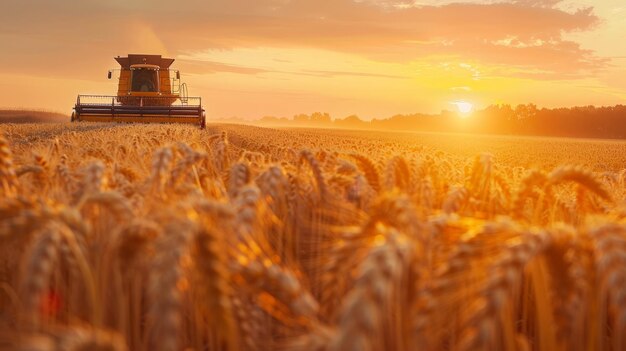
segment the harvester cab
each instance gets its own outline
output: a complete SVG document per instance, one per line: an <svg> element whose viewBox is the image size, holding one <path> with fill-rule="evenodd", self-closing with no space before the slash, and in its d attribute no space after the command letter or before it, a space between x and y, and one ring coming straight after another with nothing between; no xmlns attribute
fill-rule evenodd
<svg viewBox="0 0 626 351"><path fill-rule="evenodd" d="M188 97L186 83L181 83L179 71L170 69L174 59L164 58L160 55L129 54L128 57L116 57L115 60L120 64L118 90L116 96L94 95L78 95L76 104L70 121L113 122L168 123L182 123L195 124L205 129L205 114L200 97ZM113 69L107 73L110 80L113 76Z"/></svg>

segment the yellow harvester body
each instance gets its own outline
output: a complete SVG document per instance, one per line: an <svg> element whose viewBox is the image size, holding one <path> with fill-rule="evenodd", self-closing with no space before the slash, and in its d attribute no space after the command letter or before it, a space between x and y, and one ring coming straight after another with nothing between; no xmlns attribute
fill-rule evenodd
<svg viewBox="0 0 626 351"><path fill-rule="evenodd" d="M200 97L188 97L185 83L181 84L179 72L169 69L174 59L164 58L159 55L129 54L128 57L118 57L114 59L120 64L120 70L117 95L113 96L95 95L79 95L72 116L72 121L113 122L175 123L183 123L196 124L203 128L205 127L205 116ZM109 70L109 80L113 74Z"/></svg>

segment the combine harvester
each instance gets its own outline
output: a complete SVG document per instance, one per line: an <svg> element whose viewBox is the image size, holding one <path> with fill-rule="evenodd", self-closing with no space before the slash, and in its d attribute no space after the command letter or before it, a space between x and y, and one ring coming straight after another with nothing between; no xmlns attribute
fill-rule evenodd
<svg viewBox="0 0 626 351"><path fill-rule="evenodd" d="M91 95L79 95L70 121L109 122L169 123L180 123L195 124L205 129L205 114L200 97L188 97L186 84L180 82L180 72L169 68L175 59L163 58L159 55L128 54L128 57L118 57L114 59L121 65L117 96ZM113 71L109 70L107 78L112 79Z"/></svg>

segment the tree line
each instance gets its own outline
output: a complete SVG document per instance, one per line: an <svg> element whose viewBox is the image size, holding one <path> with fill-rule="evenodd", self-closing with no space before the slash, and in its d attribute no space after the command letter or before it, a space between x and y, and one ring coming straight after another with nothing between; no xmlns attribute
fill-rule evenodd
<svg viewBox="0 0 626 351"><path fill-rule="evenodd" d="M397 115L387 118L365 121L354 115L343 118L334 119L327 113L316 112L309 115L305 114L296 115L291 118L263 117L260 123L315 127L331 127L365 129L415 131L449 132L497 134L572 137L626 139L626 106L622 105L603 107L587 106L555 109L539 108L534 104L522 104L514 107L508 104L490 105L485 109L476 111L465 117L456 112L445 110L438 114L421 114Z"/></svg>

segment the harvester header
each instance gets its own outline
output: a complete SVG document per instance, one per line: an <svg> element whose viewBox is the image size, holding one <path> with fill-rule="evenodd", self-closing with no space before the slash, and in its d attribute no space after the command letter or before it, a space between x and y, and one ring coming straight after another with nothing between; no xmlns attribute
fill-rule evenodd
<svg viewBox="0 0 626 351"><path fill-rule="evenodd" d="M112 96L100 95L78 95L71 121L116 122L171 123L185 123L196 124L203 128L205 127L205 116L200 97L188 97L186 83L181 83L179 71L169 69L175 59L164 58L160 55L130 54L126 57L115 57L120 66L117 95ZM108 79L112 78L113 69L108 74Z"/></svg>

